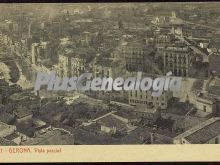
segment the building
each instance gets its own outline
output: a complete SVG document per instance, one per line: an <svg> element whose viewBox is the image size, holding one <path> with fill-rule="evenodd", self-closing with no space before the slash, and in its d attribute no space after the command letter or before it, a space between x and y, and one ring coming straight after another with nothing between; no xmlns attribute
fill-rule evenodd
<svg viewBox="0 0 220 165"><path fill-rule="evenodd" d="M153 18L151 22L152 23L155 25L160 26L170 21L170 18L167 16L157 16Z"/></svg>
<svg viewBox="0 0 220 165"><path fill-rule="evenodd" d="M31 50L31 60L33 64L36 64L37 62L37 58L38 60L39 53L38 49L39 43L32 43Z"/></svg>
<svg viewBox="0 0 220 165"><path fill-rule="evenodd" d="M138 105L140 106L135 107L133 113L137 116L142 119L142 125L148 125L152 126L157 120L158 119L159 119L161 115L160 116L160 112L159 108L155 108L154 106Z"/></svg>
<svg viewBox="0 0 220 165"><path fill-rule="evenodd" d="M150 91L131 90L130 92L129 90L129 104L132 105L143 105L148 106L146 105L151 105L155 107L160 107L162 109L166 109L167 107L168 102L172 97L172 93L168 91L163 91L161 95L158 97L154 97L152 96L152 92Z"/></svg>
<svg viewBox="0 0 220 165"><path fill-rule="evenodd" d="M16 119L17 123L28 121L32 119L33 115L32 111L31 111L25 107L20 106L15 110L13 112L16 117Z"/></svg>
<svg viewBox="0 0 220 165"><path fill-rule="evenodd" d="M4 123L9 124L9 125L14 123L15 121L15 115L5 112L5 109L4 111L5 107L0 104L0 112L1 110L0 115L0 121Z"/></svg>
<svg viewBox="0 0 220 165"><path fill-rule="evenodd" d="M213 99L212 98L212 97L205 96L203 93L199 93L196 97L195 107L199 110L210 114L216 114L217 110L217 105L215 100Z"/></svg>
<svg viewBox="0 0 220 165"><path fill-rule="evenodd" d="M11 95L10 96L8 99L8 103L10 103L13 107L15 109L19 107L20 106L22 106L34 111L38 109L40 106L40 98L33 93L27 92L22 92L18 93L15 93Z"/></svg>
<svg viewBox="0 0 220 165"><path fill-rule="evenodd" d="M115 68L113 59L103 59L100 55L96 60L95 64L93 66L93 71L94 77L108 77L106 78L110 77L114 78L116 75L114 74L114 70L117 68Z"/></svg>
<svg viewBox="0 0 220 165"><path fill-rule="evenodd" d="M209 66L209 73L212 75L220 77L220 64L219 66L220 62L220 54L218 53L212 53L208 56Z"/></svg>
<svg viewBox="0 0 220 165"><path fill-rule="evenodd" d="M10 20L3 20L5 21L1 21L0 24L0 28L5 30L8 31L12 31L13 29L13 25L14 23Z"/></svg>
<svg viewBox="0 0 220 165"><path fill-rule="evenodd" d="M106 144L104 145L109 144L115 144L116 139L112 137L105 133L99 133L92 131L94 132L87 131L84 129L79 128L74 131L74 136L75 140L74 144L79 145L95 145L95 144L97 145Z"/></svg>
<svg viewBox="0 0 220 165"><path fill-rule="evenodd" d="M126 74L125 65L125 64L117 59L117 60L114 58L106 58L100 55L95 59L94 58L94 62L92 66L93 74L94 77L107 78L111 77L113 80L118 77L122 77ZM128 96L126 91L117 91L111 90L113 91L91 91L90 94L100 99L109 100L113 100L118 101L127 102Z"/></svg>
<svg viewBox="0 0 220 165"><path fill-rule="evenodd" d="M94 50L91 48L76 48L70 45L66 45L61 47L59 51L59 76L62 77L68 76L66 77L78 76L78 77L83 73L84 73L89 70L88 69L87 63L91 60L92 60L94 54Z"/></svg>
<svg viewBox="0 0 220 165"><path fill-rule="evenodd" d="M73 145L75 140L74 136L69 132L67 132L57 129L50 129L40 134L35 134L35 138L29 138L21 143L23 144L21 145Z"/></svg>
<svg viewBox="0 0 220 165"><path fill-rule="evenodd" d="M207 51L210 53L214 53L219 54L220 50L220 45L219 47L220 43L220 39L219 38L211 40L207 48Z"/></svg>
<svg viewBox="0 0 220 165"><path fill-rule="evenodd" d="M14 94L14 93L21 92L22 90L22 89L19 85L15 84L9 85L9 83L4 79L0 79L0 92L2 95L1 99L3 99L0 101L4 102L2 101L7 101L6 96L7 97ZM5 98L6 100L2 100Z"/></svg>
<svg viewBox="0 0 220 165"><path fill-rule="evenodd" d="M59 76L62 77L71 77L71 60L70 55L71 57L70 53L66 54L59 55L59 69L58 73L59 71Z"/></svg>
<svg viewBox="0 0 220 165"><path fill-rule="evenodd" d="M9 135L13 134L16 130L16 126L8 125L2 122L0 122L0 137L4 138L8 136Z"/></svg>
<svg viewBox="0 0 220 165"><path fill-rule="evenodd" d="M142 44L140 40L139 42L124 42L122 45L122 54L124 58L126 65L126 70L131 72L140 71L145 71L149 70L149 66L150 64L148 60L148 56L155 50L151 48L153 47L147 47L143 42Z"/></svg>
<svg viewBox="0 0 220 165"><path fill-rule="evenodd" d="M219 102L220 100L220 79L218 78L214 78L216 79L212 79L215 81L212 81L208 87L207 92L208 90L208 96Z"/></svg>
<svg viewBox="0 0 220 165"><path fill-rule="evenodd" d="M8 140L4 138L1 138L0 136L0 146L15 146L19 145L14 142L9 140Z"/></svg>
<svg viewBox="0 0 220 165"><path fill-rule="evenodd" d="M166 47L164 50L164 73L166 73L170 71L176 76L188 77L189 76L192 56L192 51L188 46L184 46L181 44L177 44L175 45Z"/></svg>
<svg viewBox="0 0 220 165"><path fill-rule="evenodd" d="M173 139L174 144L219 144L220 142L220 119L219 117L215 117L207 120L195 126L181 134L175 137L174 140Z"/></svg>
<svg viewBox="0 0 220 165"><path fill-rule="evenodd" d="M143 48L144 48L142 44L136 43L130 43L126 42L123 44L122 53L126 62L126 69L129 71L139 71L143 70L144 66L143 62L144 60L144 53Z"/></svg>
<svg viewBox="0 0 220 165"><path fill-rule="evenodd" d="M81 51L83 50L79 50L77 51L76 49L77 54L73 57L71 59L71 68L72 74L70 75L78 77L83 73L85 73L88 68L86 68L87 59L86 58L87 52Z"/></svg>
<svg viewBox="0 0 220 165"><path fill-rule="evenodd" d="M6 140L11 141L18 145L22 144L20 143L27 137L21 136L19 132L14 132L14 133L9 135L5 137Z"/></svg>
<svg viewBox="0 0 220 165"><path fill-rule="evenodd" d="M174 42L175 36L172 34L160 34L156 36L155 39L155 43L157 46L158 47L163 47L170 44Z"/></svg>
<svg viewBox="0 0 220 165"><path fill-rule="evenodd" d="M178 18L174 18L170 20L172 25L171 33L181 37L183 37L183 31L184 27L183 29L184 24L182 20Z"/></svg>
<svg viewBox="0 0 220 165"><path fill-rule="evenodd" d="M49 42L47 41L43 41L45 42L36 43L32 43L31 50L31 62L36 65L40 65L44 64L44 61L49 58L50 58L51 51L51 47Z"/></svg>
<svg viewBox="0 0 220 165"><path fill-rule="evenodd" d="M117 115L113 114L115 113L110 113L105 115L104 115L97 120L96 122L100 125L100 131L101 131L108 134L113 134L120 133L125 134L130 131L136 128L136 127L130 124L127 119Z"/></svg>
<svg viewBox="0 0 220 165"><path fill-rule="evenodd" d="M65 76L69 77L74 76L79 77L81 74L86 72L86 60L85 56L78 54L73 53L69 53L67 54L59 55L59 74L61 77L65 77Z"/></svg>

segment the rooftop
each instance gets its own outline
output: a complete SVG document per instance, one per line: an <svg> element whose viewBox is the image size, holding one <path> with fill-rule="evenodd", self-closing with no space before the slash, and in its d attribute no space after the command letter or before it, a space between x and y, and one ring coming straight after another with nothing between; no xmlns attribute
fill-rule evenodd
<svg viewBox="0 0 220 165"><path fill-rule="evenodd" d="M207 47L211 48L215 48L219 49L220 47L220 39L213 39L209 44L209 46Z"/></svg>
<svg viewBox="0 0 220 165"><path fill-rule="evenodd" d="M16 133L12 133L14 134L11 134L5 137L5 139L10 140L12 140L20 136Z"/></svg>
<svg viewBox="0 0 220 165"><path fill-rule="evenodd" d="M109 115L105 117L99 120L98 119L98 123L100 123L102 125L109 127L116 127L117 130L123 130L127 129L127 127L126 123L118 119L114 116L113 115Z"/></svg>
<svg viewBox="0 0 220 165"><path fill-rule="evenodd" d="M193 144L202 144L207 142L211 139L219 135L220 133L220 117L216 117L212 118L203 122L204 123L199 124L192 128L181 134L176 137L175 138L175 139L180 138L184 138L188 141Z"/></svg>
<svg viewBox="0 0 220 165"><path fill-rule="evenodd" d="M8 125L2 122L0 122L0 131L2 131L10 127L10 125Z"/></svg>
<svg viewBox="0 0 220 165"><path fill-rule="evenodd" d="M2 122L0 122L0 131L3 131L9 128L14 127L16 126L9 125Z"/></svg>
<svg viewBox="0 0 220 165"><path fill-rule="evenodd" d="M138 144L149 143L150 139L150 132L147 130L143 128L139 128L141 127L137 128L129 133L128 135L120 139L120 144Z"/></svg>
<svg viewBox="0 0 220 165"><path fill-rule="evenodd" d="M13 112L16 114L17 118L21 119L22 118L33 114L32 113L29 109L25 108L27 107L20 106Z"/></svg>
<svg viewBox="0 0 220 165"><path fill-rule="evenodd" d="M169 21L174 25L183 25L184 24L183 20L182 20L178 18L174 18Z"/></svg>
<svg viewBox="0 0 220 165"><path fill-rule="evenodd" d="M13 123L13 121L15 118L16 117L12 114L10 114L4 111L0 112L0 121L5 122L3 123L10 124L12 121Z"/></svg>
<svg viewBox="0 0 220 165"><path fill-rule="evenodd" d="M17 144L12 141L5 139L0 137L0 146L16 146Z"/></svg>
<svg viewBox="0 0 220 165"><path fill-rule="evenodd" d="M35 94L28 92L21 92L19 93L15 93L9 97L11 98L9 99L16 100L21 100L30 99L30 100L35 98L36 100L37 96L35 96Z"/></svg>
<svg viewBox="0 0 220 165"><path fill-rule="evenodd" d="M157 109L154 107L142 105L138 105L135 107L138 107L134 109L134 111L148 113L152 113L152 114L157 112Z"/></svg>
<svg viewBox="0 0 220 165"><path fill-rule="evenodd" d="M100 144L98 145L103 144L115 144L117 140L112 137L105 134L99 134L91 132L89 132L85 130L81 129L76 129L74 133L75 143L80 144L89 145Z"/></svg>
<svg viewBox="0 0 220 165"><path fill-rule="evenodd" d="M184 52L188 52L190 50L188 46L183 46L173 45L175 46L170 46L166 48L166 50L179 51Z"/></svg>
<svg viewBox="0 0 220 165"><path fill-rule="evenodd" d="M48 131L43 134L38 134L35 138L31 138L24 142L22 143L25 145L52 145L50 144L57 145L73 145L74 143L74 138L73 136L68 134L69 133L65 133L59 130L56 130L52 131Z"/></svg>

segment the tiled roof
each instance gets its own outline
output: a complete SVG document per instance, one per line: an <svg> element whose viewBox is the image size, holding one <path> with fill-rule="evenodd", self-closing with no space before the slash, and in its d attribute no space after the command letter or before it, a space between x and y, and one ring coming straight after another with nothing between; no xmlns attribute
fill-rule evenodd
<svg viewBox="0 0 220 165"><path fill-rule="evenodd" d="M196 144L202 144L207 142L211 139L219 135L220 133L220 120L218 120L214 121L214 122L207 125L206 125L200 129L186 137L184 138L191 143Z"/></svg>
<svg viewBox="0 0 220 165"><path fill-rule="evenodd" d="M33 114L32 113L29 109L25 108L27 107L20 106L15 110L17 111L14 111L17 117L18 119L19 117L19 119Z"/></svg>
<svg viewBox="0 0 220 165"><path fill-rule="evenodd" d="M146 113L151 113L152 114L158 111L157 110L156 108L145 105L139 105L135 107L138 107L134 109L134 111Z"/></svg>
<svg viewBox="0 0 220 165"><path fill-rule="evenodd" d="M14 118L15 120L15 116L11 114L7 113L3 111L4 112L0 112L0 121L5 122L3 123L10 124L13 120Z"/></svg>
<svg viewBox="0 0 220 165"><path fill-rule="evenodd" d="M110 115L108 116L107 116L99 120L98 119L98 123L100 123L102 125L109 127L116 127L117 130L123 130L127 128L126 123L118 119L111 115Z"/></svg>
<svg viewBox="0 0 220 165"><path fill-rule="evenodd" d="M10 140L12 140L20 136L16 133L12 133L14 134L11 134L6 137L5 138L5 139Z"/></svg>
<svg viewBox="0 0 220 165"><path fill-rule="evenodd" d="M17 144L12 141L10 141L0 137L0 146L16 146Z"/></svg>
<svg viewBox="0 0 220 165"><path fill-rule="evenodd" d="M150 132L147 130L143 128L138 128L132 131L126 136L120 139L120 144L139 144L148 143L150 140Z"/></svg>
<svg viewBox="0 0 220 165"><path fill-rule="evenodd" d="M90 145L101 144L112 144L116 143L117 140L108 135L104 134L98 134L86 131L87 130L80 129L76 129L78 130L75 130L74 134L75 142L78 144Z"/></svg>
<svg viewBox="0 0 220 165"><path fill-rule="evenodd" d="M200 144L205 143L211 139L219 135L220 133L220 117L216 117L207 120L195 126L181 134L174 138L175 139L179 139L184 138L190 142L190 143L195 144Z"/></svg>

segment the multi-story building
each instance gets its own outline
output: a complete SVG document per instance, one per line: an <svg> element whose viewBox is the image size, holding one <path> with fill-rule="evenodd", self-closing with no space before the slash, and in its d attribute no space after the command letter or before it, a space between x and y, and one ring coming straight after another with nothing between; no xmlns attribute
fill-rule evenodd
<svg viewBox="0 0 220 165"><path fill-rule="evenodd" d="M189 71L191 63L192 55L192 51L188 46L176 45L172 45L174 46L169 46L164 49L164 72L166 73L170 71L172 71L173 75L178 76L188 77L190 71Z"/></svg>
<svg viewBox="0 0 220 165"><path fill-rule="evenodd" d="M86 49L82 49L66 48L67 49L63 49L63 50L59 55L59 75L62 77L68 76L67 77L75 76L79 77L82 73L84 73L88 70L87 65L87 56L90 51L91 50Z"/></svg>
<svg viewBox="0 0 220 165"><path fill-rule="evenodd" d="M49 58L50 52L50 47L49 42L42 42L38 43L32 43L31 54L31 60L33 64L37 65L41 65L44 60Z"/></svg>
<svg viewBox="0 0 220 165"><path fill-rule="evenodd" d="M120 60L118 56L116 59L116 57L120 51L116 51L112 49L111 49L104 52L97 54L93 61L93 67L92 65L94 77L110 77L115 78L119 76L123 76L126 74L125 63L125 62Z"/></svg>
<svg viewBox="0 0 220 165"><path fill-rule="evenodd" d="M133 90L132 90L129 93L129 104L132 105L148 105L156 107L160 107L162 109L166 109L168 105L168 101L172 98L172 93L168 91L163 91L163 93L158 97L154 97L152 96L152 92L150 91Z"/></svg>
<svg viewBox="0 0 220 165"><path fill-rule="evenodd" d="M111 59L104 59L102 60L97 60L95 65L94 66L94 77L112 77L113 79L113 70L116 68L112 67L113 65L113 60Z"/></svg>
<svg viewBox="0 0 220 165"><path fill-rule="evenodd" d="M147 65L147 56L154 51L153 50L151 47L146 47L145 44L138 42L124 42L123 45L122 50L121 50L125 60L126 66L126 70L133 72L138 71L146 71L149 69L149 65Z"/></svg>
<svg viewBox="0 0 220 165"><path fill-rule="evenodd" d="M37 63L37 59L39 54L38 49L39 43L33 43L31 49L31 60L33 64L36 64Z"/></svg>
<svg viewBox="0 0 220 165"><path fill-rule="evenodd" d="M124 48L123 46L122 52L124 56L126 63L126 69L129 71L134 71L143 70L144 65L143 62L144 56L143 45L138 43L124 43Z"/></svg>
<svg viewBox="0 0 220 165"><path fill-rule="evenodd" d="M165 46L172 43L174 41L175 37L173 34L160 34L162 35L157 35L155 38L155 43L157 46L158 47Z"/></svg>
<svg viewBox="0 0 220 165"><path fill-rule="evenodd" d="M217 114L217 103L214 98L210 97L207 94L207 96L202 93L199 93L196 97L195 107L199 110L204 112L208 114Z"/></svg>
<svg viewBox="0 0 220 165"><path fill-rule="evenodd" d="M80 75L86 71L86 61L85 57L78 55L72 58L71 59L71 67L72 75L79 77Z"/></svg>
<svg viewBox="0 0 220 165"><path fill-rule="evenodd" d="M71 56L73 56L73 54L71 53L65 53L61 55L59 55L59 69L58 73L59 71L59 76L62 77L71 77Z"/></svg>
<svg viewBox="0 0 220 165"><path fill-rule="evenodd" d="M118 77L124 77L126 74L125 63L118 60L119 59L112 58L112 55L108 54L111 55L107 58L106 56L104 57L100 55L95 58L94 61L94 62L91 68L93 69L93 76L103 78L103 77L107 78L111 77L113 80ZM120 101L127 102L127 92L125 91L94 91L91 93L96 95L95 96L101 99L114 100Z"/></svg>

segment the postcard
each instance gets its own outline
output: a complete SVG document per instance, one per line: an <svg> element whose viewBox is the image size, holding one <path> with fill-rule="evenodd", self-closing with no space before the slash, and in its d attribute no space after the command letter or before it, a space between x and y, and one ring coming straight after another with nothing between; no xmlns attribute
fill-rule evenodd
<svg viewBox="0 0 220 165"><path fill-rule="evenodd" d="M0 4L0 162L66 162L75 161L79 162L144 161L204 161L209 160L220 161L220 24L220 2L148 2L96 3L4 3Z"/></svg>

